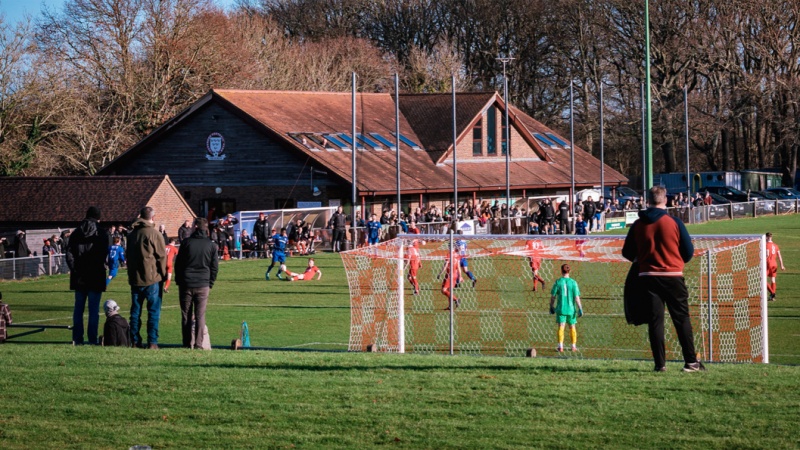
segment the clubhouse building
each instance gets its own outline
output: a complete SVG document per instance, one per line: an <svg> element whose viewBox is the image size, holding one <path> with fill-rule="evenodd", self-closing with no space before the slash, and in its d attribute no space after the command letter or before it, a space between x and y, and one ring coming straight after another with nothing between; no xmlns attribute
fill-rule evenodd
<svg viewBox="0 0 800 450"><path fill-rule="evenodd" d="M102 168L98 176L168 176L191 208L203 215L217 216L236 211L343 205L349 208L352 192L352 93L221 90L213 90ZM509 109L510 145L505 142L504 105L501 95L494 93L461 93L456 96L456 123L457 145L453 148L452 94L401 94L399 101L399 150L396 146L395 97L389 93L356 94L356 186L359 205L368 212L396 207L396 153L400 151L400 184L404 211L423 205L447 206L453 199L453 152L456 152L459 201L492 202L506 198L506 148L510 149L509 164L511 195L515 200L542 195L568 194L571 188L570 141L511 105ZM575 185L577 190L600 185L600 160L575 147ZM604 172L606 186L627 184L626 176L606 166Z"/></svg>

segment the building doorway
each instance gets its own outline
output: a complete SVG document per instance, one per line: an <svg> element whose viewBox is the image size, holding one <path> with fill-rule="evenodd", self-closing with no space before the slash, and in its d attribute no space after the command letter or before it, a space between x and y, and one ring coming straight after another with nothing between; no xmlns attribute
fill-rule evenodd
<svg viewBox="0 0 800 450"><path fill-rule="evenodd" d="M236 212L236 203L235 199L228 199L214 198L212 199L205 199L201 201L202 207L201 206L202 216L207 218L210 221L226 216L228 214L232 214Z"/></svg>

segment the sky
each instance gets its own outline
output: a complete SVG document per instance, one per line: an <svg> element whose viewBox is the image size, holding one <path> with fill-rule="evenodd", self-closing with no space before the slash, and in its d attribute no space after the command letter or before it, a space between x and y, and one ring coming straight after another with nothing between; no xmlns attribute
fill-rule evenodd
<svg viewBox="0 0 800 450"><path fill-rule="evenodd" d="M4 15L4 20L7 25L11 25L23 19L27 13L35 19L45 6L53 10L58 11L69 0L0 0L0 14ZM215 3L227 9L235 5L236 0L211 0Z"/></svg>

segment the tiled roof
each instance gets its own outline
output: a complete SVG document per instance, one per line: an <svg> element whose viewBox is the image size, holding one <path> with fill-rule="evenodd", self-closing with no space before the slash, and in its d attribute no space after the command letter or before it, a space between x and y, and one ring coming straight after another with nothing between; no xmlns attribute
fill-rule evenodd
<svg viewBox="0 0 800 450"><path fill-rule="evenodd" d="M0 177L0 192L15 194L0 196L0 222L29 222L74 223L83 220L89 206L95 206L101 211L101 221L129 223L137 217L140 210L151 199L168 176L95 176L73 177Z"/></svg>
<svg viewBox="0 0 800 450"><path fill-rule="evenodd" d="M351 133L351 94L347 92L318 92L227 90L214 90L106 166L100 173L107 173L114 167L135 156L138 150L149 146L176 124L189 117L206 102L218 101L229 109L323 166L347 183L351 183L351 151L328 151L310 142L306 145L292 138L289 133ZM446 157L452 149L452 94L400 94L400 133L421 146L419 151L401 143L401 184L404 191L432 192L452 190L452 167ZM516 188L541 189L570 187L569 150L544 149L530 134L536 132L556 133L516 108L511 107L511 122L532 145L542 160L513 160L510 168L512 185ZM396 189L396 153L390 150L378 151L369 148L357 154L358 190L363 193L389 193ZM357 132L363 134L378 133L394 143L395 117L395 103L392 93L358 93L356 102ZM459 163L459 188L465 190L485 190L505 186L505 158L497 158L476 163ZM491 104L502 106L502 98L494 92L490 93L457 93L457 131L459 138L470 130L470 125ZM599 185L600 161L576 147L576 185ZM606 166L605 176L607 184L626 183L627 177Z"/></svg>

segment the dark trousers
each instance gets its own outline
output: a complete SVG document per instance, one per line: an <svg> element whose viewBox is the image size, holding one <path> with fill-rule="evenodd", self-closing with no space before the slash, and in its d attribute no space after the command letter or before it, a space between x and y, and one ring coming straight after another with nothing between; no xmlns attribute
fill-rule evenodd
<svg viewBox="0 0 800 450"><path fill-rule="evenodd" d="M335 228L333 231L333 251L335 252L344 251L344 242L346 235L345 229L341 228Z"/></svg>
<svg viewBox="0 0 800 450"><path fill-rule="evenodd" d="M193 320L195 321L194 344L194 348L198 349L202 348L205 325L205 314L210 287L190 288L186 288L179 286L179 295L181 311L181 323L183 346L187 348L191 348L192 338L192 330Z"/></svg>
<svg viewBox="0 0 800 450"><path fill-rule="evenodd" d="M653 309L651 319L648 325L649 336L655 367L659 368L665 366L664 305L668 310L681 346L684 362L689 363L697 362L697 357L695 351L692 327L689 313L688 298L688 292L683 277L671 276L643 276L640 280L646 301L651 302Z"/></svg>

